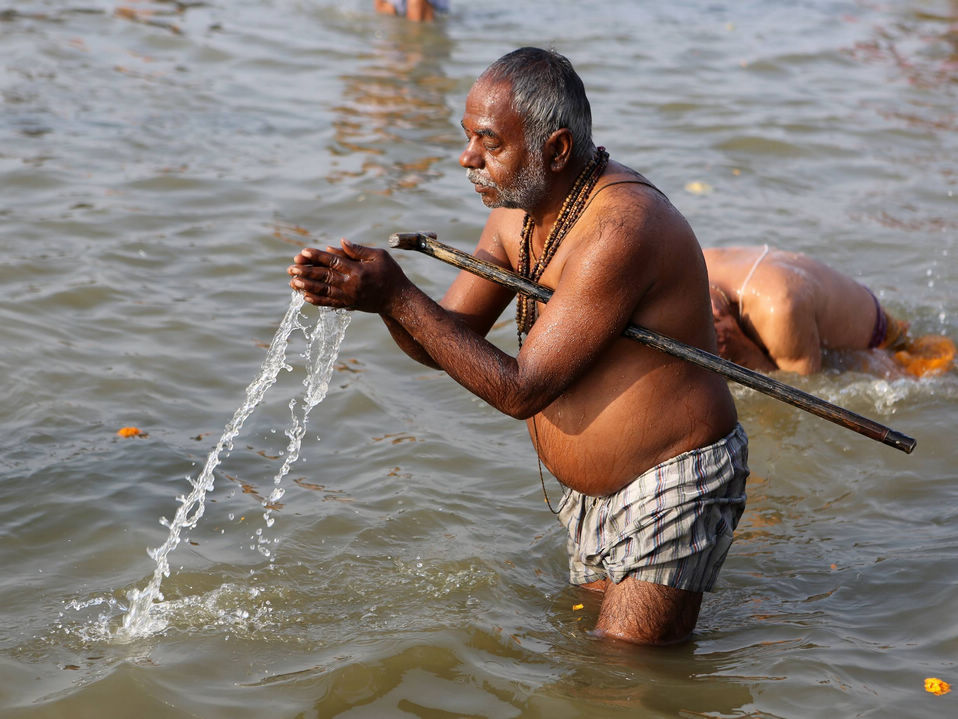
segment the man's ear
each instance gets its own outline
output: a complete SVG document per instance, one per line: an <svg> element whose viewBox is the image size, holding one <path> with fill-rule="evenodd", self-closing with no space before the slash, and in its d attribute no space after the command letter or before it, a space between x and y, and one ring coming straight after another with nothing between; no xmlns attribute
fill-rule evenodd
<svg viewBox="0 0 958 719"><path fill-rule="evenodd" d="M573 146L573 139L570 130L563 128L552 133L544 145L545 159L548 168L554 172L561 172L568 164L571 157Z"/></svg>

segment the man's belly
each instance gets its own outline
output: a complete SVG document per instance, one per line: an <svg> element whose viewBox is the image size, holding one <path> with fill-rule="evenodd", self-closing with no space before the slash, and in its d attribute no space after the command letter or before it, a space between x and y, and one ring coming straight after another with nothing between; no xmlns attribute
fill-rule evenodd
<svg viewBox="0 0 958 719"><path fill-rule="evenodd" d="M725 380L712 374L699 383L681 382L682 392L669 382L646 382L651 391L644 391L638 383L606 400L593 391L585 397L569 392L527 424L531 439L546 467L565 485L585 494L600 496L615 493L645 471L681 453L710 444L727 435L735 426L737 415Z"/></svg>

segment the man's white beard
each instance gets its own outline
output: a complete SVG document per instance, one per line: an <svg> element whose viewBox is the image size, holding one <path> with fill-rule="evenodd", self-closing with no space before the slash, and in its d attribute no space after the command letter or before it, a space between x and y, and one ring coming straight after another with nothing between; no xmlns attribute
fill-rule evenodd
<svg viewBox="0 0 958 719"><path fill-rule="evenodd" d="M533 161L522 165L513 183L507 186L502 186L493 182L490 178L480 171L475 169L468 169L466 173L468 180L474 184L494 189L497 193L496 197L489 199L483 195L483 201L486 206L492 209L498 208L521 209L528 211L538 206L545 197L547 191L545 165L541 162Z"/></svg>

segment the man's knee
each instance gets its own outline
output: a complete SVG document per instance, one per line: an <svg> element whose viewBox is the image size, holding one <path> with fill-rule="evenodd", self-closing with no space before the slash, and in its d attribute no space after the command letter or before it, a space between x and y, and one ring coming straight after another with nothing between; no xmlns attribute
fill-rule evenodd
<svg viewBox="0 0 958 719"><path fill-rule="evenodd" d="M609 583L600 611L596 627L597 634L640 644L662 645L676 643L687 639L695 627L702 601L702 593L689 591L651 583L628 577L618 584Z"/></svg>

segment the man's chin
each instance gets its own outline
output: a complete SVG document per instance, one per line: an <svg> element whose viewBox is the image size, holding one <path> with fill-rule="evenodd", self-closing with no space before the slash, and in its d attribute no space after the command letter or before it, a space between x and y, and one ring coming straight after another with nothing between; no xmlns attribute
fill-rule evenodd
<svg viewBox="0 0 958 719"><path fill-rule="evenodd" d="M499 189L477 184L476 191L480 196L483 203L488 209L497 209L501 208L510 209L523 209L521 205L502 193Z"/></svg>
<svg viewBox="0 0 958 719"><path fill-rule="evenodd" d="M481 198L485 206L490 209L522 209L519 204L507 197L505 197L498 192L489 194L485 193L481 194Z"/></svg>
<svg viewBox="0 0 958 719"><path fill-rule="evenodd" d="M482 201L485 206L490 209L509 208L514 207L498 194L489 194L483 193L481 196Z"/></svg>

